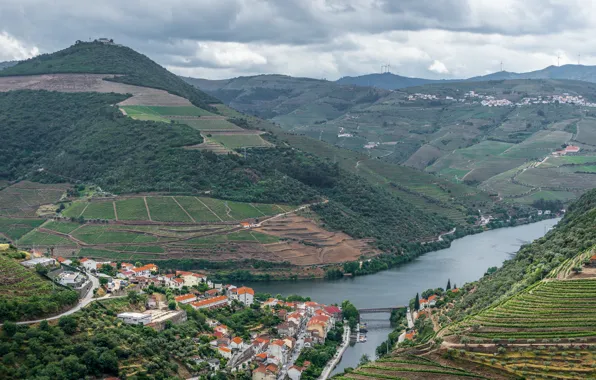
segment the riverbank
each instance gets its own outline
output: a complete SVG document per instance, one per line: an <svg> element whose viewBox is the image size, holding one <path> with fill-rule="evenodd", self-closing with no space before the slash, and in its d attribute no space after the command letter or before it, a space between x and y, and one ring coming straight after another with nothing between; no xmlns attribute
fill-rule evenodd
<svg viewBox="0 0 596 380"><path fill-rule="evenodd" d="M349 300L358 308L385 307L408 304L413 295L422 290L431 288L444 287L450 278L452 286L479 280L490 266L500 267L505 260L512 258L521 246L541 237L559 221L555 218L535 223L509 228L500 228L454 240L449 248L432 252L419 256L407 263L370 276L346 277L335 280L315 279L311 281L246 282L242 284L254 288L256 292L287 296L293 294L298 294L311 297L315 301L330 304L339 303L344 300ZM393 330L389 322L389 314L370 314L362 317L368 323L367 342L349 346L332 374L342 372L347 367L355 367L364 353L373 359L377 345L382 344Z"/></svg>
<svg viewBox="0 0 596 380"><path fill-rule="evenodd" d="M449 248L454 241L470 236L502 229L524 226L551 220L557 220L556 216L550 217L545 216L540 220L535 222L525 221L520 222L516 220L508 222L491 222L487 227L480 227L454 228L450 231L441 234L433 241L422 243L417 243L408 251L398 254L383 253L377 256L359 261L336 264L328 264L320 266L298 267L284 267L278 263L268 265L259 262L259 269L251 269L247 262L241 265L241 269L232 269L228 271L207 270L208 274L212 276L216 282L240 282L244 281L253 282L298 281L323 279L336 280L345 277L356 277L373 274L403 265L410 262L423 255Z"/></svg>

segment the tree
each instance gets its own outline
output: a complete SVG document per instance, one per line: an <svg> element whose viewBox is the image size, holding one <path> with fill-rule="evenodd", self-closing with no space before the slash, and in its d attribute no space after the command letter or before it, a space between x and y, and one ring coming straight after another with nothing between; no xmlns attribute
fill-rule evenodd
<svg viewBox="0 0 596 380"><path fill-rule="evenodd" d="M108 279L104 277L100 277L99 280L100 284L103 286L107 284L108 283Z"/></svg>
<svg viewBox="0 0 596 380"><path fill-rule="evenodd" d="M5 335L9 337L10 337L14 336L17 331L17 325L15 322L7 321L6 321L3 326L2 329Z"/></svg>
<svg viewBox="0 0 596 380"><path fill-rule="evenodd" d="M168 304L168 308L171 310L175 310L176 308L176 302L174 301L170 301Z"/></svg>
<svg viewBox="0 0 596 380"><path fill-rule="evenodd" d="M450 279L448 279L447 286L446 285L446 290L450 290L451 288L451 284Z"/></svg>
<svg viewBox="0 0 596 380"><path fill-rule="evenodd" d="M66 334L71 335L75 333L78 326L78 324L76 320L73 316L67 315L68 316L64 316L59 319L59 325L60 327Z"/></svg>
<svg viewBox="0 0 596 380"><path fill-rule="evenodd" d="M137 267L137 268L142 266L142 263L140 262L135 262L135 267Z"/></svg>
<svg viewBox="0 0 596 380"><path fill-rule="evenodd" d="M370 362L370 358L367 354L363 354L361 357L359 362L359 366L361 366L365 365Z"/></svg>
<svg viewBox="0 0 596 380"><path fill-rule="evenodd" d="M414 303L414 310L419 310L420 306L420 302L419 295L417 292Z"/></svg>
<svg viewBox="0 0 596 380"><path fill-rule="evenodd" d="M129 291L128 294L128 299L130 303L134 304L138 303L139 299L139 296L137 292L135 291Z"/></svg>

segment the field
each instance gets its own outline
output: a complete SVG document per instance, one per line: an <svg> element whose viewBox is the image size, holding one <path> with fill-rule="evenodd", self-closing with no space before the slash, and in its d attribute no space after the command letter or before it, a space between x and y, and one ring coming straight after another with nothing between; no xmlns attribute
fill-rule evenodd
<svg viewBox="0 0 596 380"><path fill-rule="evenodd" d="M43 220L33 219L18 219L0 218L0 234L5 236L12 241L16 241L29 232L38 227L44 222Z"/></svg>
<svg viewBox="0 0 596 380"><path fill-rule="evenodd" d="M134 118L142 117L147 118L153 117L162 118L168 121L170 116L190 116L194 117L209 116L215 115L198 107L190 106L167 107L161 106L145 106L139 105L137 106L121 106L121 108L125 110L128 115Z"/></svg>
<svg viewBox="0 0 596 380"><path fill-rule="evenodd" d="M191 127L201 131L239 130L243 130L236 125L224 119L214 119L198 118L200 119L188 120L184 120L183 122Z"/></svg>
<svg viewBox="0 0 596 380"><path fill-rule="evenodd" d="M464 334L474 338L506 340L510 339L527 341L529 339L539 340L544 343L552 342L554 338L566 340L580 338L596 338L596 279L575 279L577 280L559 281L555 280L543 281L530 289L497 306L482 313L466 322L466 326L480 325L479 329L472 328Z"/></svg>
<svg viewBox="0 0 596 380"><path fill-rule="evenodd" d="M581 120L577 124L577 134L574 140L588 145L596 146L596 119L590 118L586 118Z"/></svg>
<svg viewBox="0 0 596 380"><path fill-rule="evenodd" d="M227 148L232 149L237 149L245 147L270 147L274 145L266 141L260 136L255 134L239 135L234 135L212 134L211 139L221 144Z"/></svg>
<svg viewBox="0 0 596 380"><path fill-rule="evenodd" d="M17 241L17 245L22 248L38 246L76 246L76 244L66 238L56 235L49 233L42 232L35 230L28 233L22 237Z"/></svg>
<svg viewBox="0 0 596 380"><path fill-rule="evenodd" d="M41 205L50 204L57 202L69 186L65 184L42 184L23 181L6 188L0 191L0 215L11 216L36 216L37 211Z"/></svg>

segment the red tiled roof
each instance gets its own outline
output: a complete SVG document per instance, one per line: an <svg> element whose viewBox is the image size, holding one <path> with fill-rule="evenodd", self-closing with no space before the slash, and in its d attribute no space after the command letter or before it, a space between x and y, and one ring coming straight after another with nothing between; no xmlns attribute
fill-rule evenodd
<svg viewBox="0 0 596 380"><path fill-rule="evenodd" d="M57 260L58 262L63 263L65 260L66 262L66 259L62 257L58 257Z"/></svg>
<svg viewBox="0 0 596 380"><path fill-rule="evenodd" d="M240 337L236 337L232 339L232 343L233 342L237 344L241 344L243 341L244 340Z"/></svg>
<svg viewBox="0 0 596 380"><path fill-rule="evenodd" d="M436 295L432 295L428 297L428 301L431 301L437 298L437 297Z"/></svg>
<svg viewBox="0 0 596 380"><path fill-rule="evenodd" d="M279 339L275 340L271 343L273 345L282 346L284 345L284 341L283 341Z"/></svg>
<svg viewBox="0 0 596 380"><path fill-rule="evenodd" d="M195 302L191 303L192 306L198 307L212 304L220 302L224 300L228 300L226 296L218 296L220 297L215 297L208 299Z"/></svg>
<svg viewBox="0 0 596 380"><path fill-rule="evenodd" d="M178 302L189 300L191 299L194 300L196 299L196 296L193 294L185 294L187 295L183 295L175 297L175 301Z"/></svg>
<svg viewBox="0 0 596 380"><path fill-rule="evenodd" d="M222 346L221 347L220 345L219 350L225 352L230 353L231 351L228 347Z"/></svg>
<svg viewBox="0 0 596 380"><path fill-rule="evenodd" d="M81 263L83 263L89 260L88 258L83 258L78 261Z"/></svg>
<svg viewBox="0 0 596 380"><path fill-rule="evenodd" d="M242 287L237 289L237 294L239 295L247 293L253 295L254 295L254 290L252 288L246 287Z"/></svg>
<svg viewBox="0 0 596 380"><path fill-rule="evenodd" d="M341 309L339 307L335 306L328 306L323 309L328 313L332 314L341 313Z"/></svg>
<svg viewBox="0 0 596 380"><path fill-rule="evenodd" d="M153 271L157 270L157 266L154 264L146 264L146 265L136 268L131 269L136 272L144 271L146 270Z"/></svg>

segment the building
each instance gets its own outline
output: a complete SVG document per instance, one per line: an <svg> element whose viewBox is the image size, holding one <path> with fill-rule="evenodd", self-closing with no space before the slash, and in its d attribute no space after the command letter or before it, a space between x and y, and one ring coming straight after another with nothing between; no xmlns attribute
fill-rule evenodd
<svg viewBox="0 0 596 380"><path fill-rule="evenodd" d="M230 289L230 298L233 300L237 300L247 306L249 306L253 303L254 299L254 289L247 287L239 287L241 288Z"/></svg>
<svg viewBox="0 0 596 380"><path fill-rule="evenodd" d="M208 360L208 363L211 371L218 371L220 368L220 361L217 359L212 359Z"/></svg>
<svg viewBox="0 0 596 380"><path fill-rule="evenodd" d="M151 316L151 323L148 324L148 327L152 327L155 331L161 331L165 329L167 321L173 324L177 324L182 323L187 321L187 315L186 311L182 310L148 310L142 313Z"/></svg>
<svg viewBox="0 0 596 380"><path fill-rule="evenodd" d="M219 296L199 301L193 302L192 301L191 306L195 309L211 309L220 307L224 307L229 305L229 301L226 296Z"/></svg>
<svg viewBox="0 0 596 380"><path fill-rule="evenodd" d="M294 336L297 332L297 326L293 323L295 322L286 322L279 324L277 327L278 334L281 336Z"/></svg>
<svg viewBox="0 0 596 380"><path fill-rule="evenodd" d="M268 356L274 357L278 359L281 363L285 363L286 350L284 341L279 339L272 341L269 345L267 349L267 352Z"/></svg>
<svg viewBox="0 0 596 380"><path fill-rule="evenodd" d="M596 255L593 255L590 259L590 266L592 267L596 267Z"/></svg>
<svg viewBox="0 0 596 380"><path fill-rule="evenodd" d="M240 337L235 337L231 340L230 347L231 348L237 350L242 350L244 347L244 343L242 338Z"/></svg>
<svg viewBox="0 0 596 380"><path fill-rule="evenodd" d="M59 261L57 262L64 265L71 265L72 263L73 262L69 259L65 259L64 257L59 257L55 260Z"/></svg>
<svg viewBox="0 0 596 380"><path fill-rule="evenodd" d="M299 380L301 377L302 373L304 370L304 368L294 365L290 367L287 373L287 376L292 380Z"/></svg>
<svg viewBox="0 0 596 380"><path fill-rule="evenodd" d="M64 271L58 275L57 281L62 285L71 287L76 288L80 288L87 281L87 277L81 273L77 272Z"/></svg>
<svg viewBox="0 0 596 380"><path fill-rule="evenodd" d="M218 349L219 354L223 356L223 357L227 359L231 359L232 355L232 353L231 349L225 346L219 346Z"/></svg>
<svg viewBox="0 0 596 380"><path fill-rule="evenodd" d="M86 258L83 258L79 260L80 263L83 268L88 271L94 270L97 268L97 264L95 260L90 259Z"/></svg>
<svg viewBox="0 0 596 380"><path fill-rule="evenodd" d="M143 276L148 277L152 275L152 272L156 272L158 271L158 267L154 264L147 264L145 265L137 268L133 268L132 270L136 275L137 276Z"/></svg>
<svg viewBox="0 0 596 380"><path fill-rule="evenodd" d="M428 300L428 305L431 307L436 305L437 300L437 296L436 295L433 295L429 296L427 300Z"/></svg>
<svg viewBox="0 0 596 380"><path fill-rule="evenodd" d="M205 297L209 298L214 297L220 294L220 291L217 289L210 289L204 293Z"/></svg>
<svg viewBox="0 0 596 380"><path fill-rule="evenodd" d="M197 300L197 297L193 294L185 294L187 295L183 295L175 297L175 300L177 303L186 304L193 302Z"/></svg>
<svg viewBox="0 0 596 380"><path fill-rule="evenodd" d="M117 315L118 318L122 320L125 324L142 325L146 325L150 323L152 318L151 314L138 313L134 312L125 312Z"/></svg>
<svg viewBox="0 0 596 380"><path fill-rule="evenodd" d="M264 364L261 364L253 371L252 376L252 380L275 380L277 379L277 375L276 373L269 370Z"/></svg>
<svg viewBox="0 0 596 380"><path fill-rule="evenodd" d="M48 267L55 266L56 264L56 260L52 258L40 257L42 258L36 258L21 262L21 266L22 265L29 268L33 268L37 266L38 265L40 265L44 267Z"/></svg>
<svg viewBox="0 0 596 380"><path fill-rule="evenodd" d="M326 313L330 315L336 320L341 320L342 316L342 310L337 306L327 306L322 309L326 312Z"/></svg>
<svg viewBox="0 0 596 380"><path fill-rule="evenodd" d="M184 286L190 287L195 286L199 286L199 284L203 283L207 283L207 278L206 276L201 274L183 271L176 271L176 276L179 276L184 282Z"/></svg>

